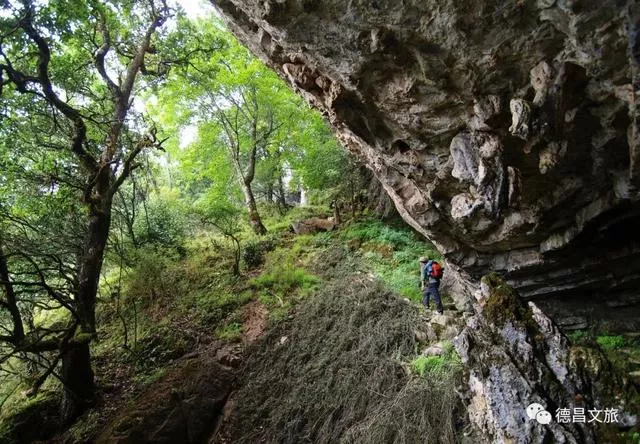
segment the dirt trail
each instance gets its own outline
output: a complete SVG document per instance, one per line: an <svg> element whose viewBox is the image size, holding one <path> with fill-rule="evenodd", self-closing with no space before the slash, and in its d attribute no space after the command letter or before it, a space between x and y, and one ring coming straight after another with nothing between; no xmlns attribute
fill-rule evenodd
<svg viewBox="0 0 640 444"><path fill-rule="evenodd" d="M244 306L243 321L243 337L246 343L250 344L254 342L267 330L269 314L267 308L264 304L258 301L254 301Z"/></svg>

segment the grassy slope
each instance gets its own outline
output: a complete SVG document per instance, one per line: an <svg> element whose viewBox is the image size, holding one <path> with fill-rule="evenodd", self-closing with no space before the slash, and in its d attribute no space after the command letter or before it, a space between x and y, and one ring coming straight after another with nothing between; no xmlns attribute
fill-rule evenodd
<svg viewBox="0 0 640 444"><path fill-rule="evenodd" d="M362 222L340 232L296 239L296 245L307 244L307 269L315 271L321 284L313 297L305 298L295 307L296 315L277 322L262 341L252 348L242 371L242 383L234 398L235 409L223 427L219 442L298 442L302 439L311 442L454 442L454 415L457 399L454 391L459 371L452 354L429 360L415 359L422 346L415 333L423 319L419 304L400 297L393 292L393 286L405 287L417 279L416 258L405 264L397 260L400 252L409 246L417 250L410 231L394 230L374 222ZM402 265L415 271L407 278L384 281L379 276L394 276L393 269ZM390 249L372 261L370 248ZM364 249L354 249L353 239L369 245Z"/></svg>
<svg viewBox="0 0 640 444"><path fill-rule="evenodd" d="M379 438L403 420L408 434L423 433L409 424L431 424L428 414L416 400L432 399L447 400L442 394L452 392L446 386L452 355L441 358L416 357L418 350L408 327L417 320L411 312L419 309L418 270L417 257L424 255L437 257L434 249L403 225L386 225L374 220L363 220L349 224L339 231L311 236L294 236L286 230L291 220L325 211L321 209L295 210L285 218L273 217L266 221L271 234L260 240L245 232L244 241L263 251L265 261L255 269L244 269L241 277L232 277L229 251L213 246L223 244L209 233L201 233L186 246L187 254L181 257L173 251L141 251L134 267L122 275L122 299L109 296L121 277L112 271L104 281L99 305L100 339L92 345L97 379L104 402L86 415L67 433L68 440L80 442L94 436L118 408L164 375L175 360L187 353L204 348L218 340L232 343L242 341L242 308L251 301L260 301L268 308L270 328L262 350L253 355L268 363L285 351L274 351L275 341L315 319L328 332L326 342L319 340L318 330L311 329L299 338L307 349L315 347L324 361L304 359L305 353L286 357L296 364L291 383L304 385L311 378L309 365L340 371L330 364L353 352L348 338L384 333L362 343L361 365L345 362L348 378L356 377L362 365L413 372L414 378L387 381L381 396L389 402L375 403L376 393L365 399L361 383L341 388L358 392L360 410L351 410L352 423L323 429L322 436L335 438L338 431L355 439ZM0 382L0 442L10 442L12 426L19 422L40 424L39 431L45 431L55 416L59 384L51 378L36 398L26 399L23 394L29 386L29 380L8 379ZM316 413L341 404L340 397L326 400L322 392L311 390L307 398L291 393L292 398L317 407ZM370 292L350 292L339 286L352 282L354 272L377 281ZM281 424L304 420L285 409L273 409L270 425L280 424L280 430L292 430ZM361 318L359 322L346 322L347 330L331 329L329 323L342 322L348 309ZM428 392L424 381L445 381L444 392ZM619 339L603 338L598 341L603 348L619 349ZM53 312L36 320L48 325L63 320ZM274 403L270 391L263 391L264 402ZM327 269L343 273L336 282ZM404 305L392 293L408 299L412 302ZM271 373L261 373L262 381L270 381ZM383 351L377 361L370 349ZM258 413L248 404L247 417ZM376 418L378 428L366 421ZM127 326L127 348L123 344ZM332 299L338 292L342 297L336 301ZM387 314L381 306L392 307ZM371 436L361 435L370 428ZM272 364L275 369L280 361L276 359ZM369 298L373 291L379 298ZM397 338L387 343L385 338Z"/></svg>
<svg viewBox="0 0 640 444"><path fill-rule="evenodd" d="M224 247L224 241L204 231L186 245L186 254L181 257L173 250L151 249L139 251L136 264L121 275L112 268L103 280L98 308L99 326L99 340L92 345L97 379L104 402L98 414L90 413L71 430L75 440L82 440L90 436L117 407L166 373L166 367L183 355L220 339L231 342L240 341L242 334L242 309L249 301L258 300L267 306L271 323L285 318L292 308L322 285L310 260L331 245L346 244L350 246L350 255L360 258L370 272L387 282L388 288L414 300L419 300L416 257L433 250L405 227L390 227L375 221L360 221L339 232L294 237L287 228L292 220L318 214L328 215L327 210L320 208L295 209L285 217L273 216L266 219L271 234L265 239L257 239L249 233L244 233L244 243L258 246L264 253L264 262L255 269L244 269L241 277L232 277L230 254ZM4 403L0 417L0 434L4 429L6 442L14 418L38 413L38 406L55 406L61 385L52 377L36 398L26 399L23 394L29 387L29 380L11 380L1 384L0 398ZM38 321L45 325L63 321L54 311ZM120 299L113 296L116 287L122 288Z"/></svg>

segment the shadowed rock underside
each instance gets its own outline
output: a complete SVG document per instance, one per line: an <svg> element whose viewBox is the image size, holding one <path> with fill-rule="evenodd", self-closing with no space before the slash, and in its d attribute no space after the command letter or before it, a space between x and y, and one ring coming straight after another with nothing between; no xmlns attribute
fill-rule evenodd
<svg viewBox="0 0 640 444"><path fill-rule="evenodd" d="M494 0L378 0L374 1L312 0L218 0L214 2L236 35L328 118L341 141L373 171L392 198L405 221L434 242L447 259L449 284L469 295L487 269L502 272L524 297L553 295L555 301L576 296L610 294L637 304L632 296L640 278L640 257L638 189L640 157L640 7L632 1L540 0L505 2Z"/></svg>

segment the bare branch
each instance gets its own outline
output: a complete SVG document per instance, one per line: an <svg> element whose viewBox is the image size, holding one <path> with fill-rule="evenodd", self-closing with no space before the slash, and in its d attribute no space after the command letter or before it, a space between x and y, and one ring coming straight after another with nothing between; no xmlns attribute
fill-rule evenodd
<svg viewBox="0 0 640 444"><path fill-rule="evenodd" d="M98 26L100 32L102 36L102 43L96 51L94 55L94 61L96 68L106 84L113 97L116 99L121 95L121 91L117 84L110 78L106 70L105 63L105 59L111 48L111 37L106 22L106 18L101 8L96 8L96 12L100 19Z"/></svg>

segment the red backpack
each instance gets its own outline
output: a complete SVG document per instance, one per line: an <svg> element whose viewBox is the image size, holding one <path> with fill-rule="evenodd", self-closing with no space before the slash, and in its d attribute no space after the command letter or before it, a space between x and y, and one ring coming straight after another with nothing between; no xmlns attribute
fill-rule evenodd
<svg viewBox="0 0 640 444"><path fill-rule="evenodd" d="M443 268L438 262L434 261L431 263L430 276L434 278L441 279L443 275Z"/></svg>

